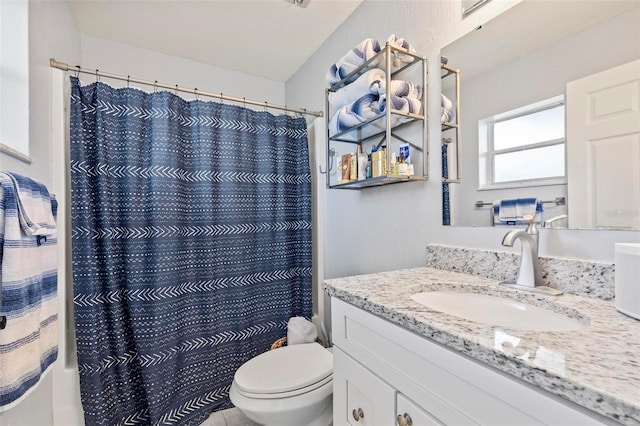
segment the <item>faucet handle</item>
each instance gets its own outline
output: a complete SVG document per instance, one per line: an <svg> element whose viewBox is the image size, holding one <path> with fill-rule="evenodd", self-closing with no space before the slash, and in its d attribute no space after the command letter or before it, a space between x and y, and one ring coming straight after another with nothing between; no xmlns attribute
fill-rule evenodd
<svg viewBox="0 0 640 426"><path fill-rule="evenodd" d="M526 221L528 222L527 229L526 227L526 232L531 235L538 235L539 233L535 223L534 216L530 215L525 215L521 218Z"/></svg>

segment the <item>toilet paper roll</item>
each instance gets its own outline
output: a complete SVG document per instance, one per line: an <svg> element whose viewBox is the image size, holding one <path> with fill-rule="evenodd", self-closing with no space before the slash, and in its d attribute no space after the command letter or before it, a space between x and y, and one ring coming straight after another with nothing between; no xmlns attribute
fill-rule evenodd
<svg viewBox="0 0 640 426"><path fill-rule="evenodd" d="M317 330L315 325L303 317L293 317L289 319L287 327L287 345L291 345L316 342L317 337Z"/></svg>

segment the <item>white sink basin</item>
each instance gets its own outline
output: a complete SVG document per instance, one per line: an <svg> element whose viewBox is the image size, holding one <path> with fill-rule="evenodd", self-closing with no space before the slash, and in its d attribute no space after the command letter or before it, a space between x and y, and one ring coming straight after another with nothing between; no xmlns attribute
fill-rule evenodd
<svg viewBox="0 0 640 426"><path fill-rule="evenodd" d="M513 329L537 331L566 331L582 329L588 325L576 319L545 309L510 299L483 294L464 292L438 291L427 291L412 295L411 299L431 309L474 322Z"/></svg>

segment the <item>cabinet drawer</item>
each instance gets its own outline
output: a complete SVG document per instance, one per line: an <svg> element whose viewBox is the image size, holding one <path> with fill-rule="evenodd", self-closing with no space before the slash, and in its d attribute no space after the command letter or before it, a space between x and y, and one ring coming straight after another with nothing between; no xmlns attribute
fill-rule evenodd
<svg viewBox="0 0 640 426"><path fill-rule="evenodd" d="M500 425L571 424L590 425L608 423L607 419L583 408L491 368L343 301L333 297L332 306L333 340L336 345L401 393L410 397L412 401L442 423L459 425L472 424L485 424Z"/></svg>
<svg viewBox="0 0 640 426"><path fill-rule="evenodd" d="M397 394L397 425L400 426L445 426L429 413L424 410L402 394Z"/></svg>
<svg viewBox="0 0 640 426"><path fill-rule="evenodd" d="M334 375L333 379L334 387L334 425L365 426L390 425L394 423L395 407L395 390L390 386L339 349L334 347Z"/></svg>

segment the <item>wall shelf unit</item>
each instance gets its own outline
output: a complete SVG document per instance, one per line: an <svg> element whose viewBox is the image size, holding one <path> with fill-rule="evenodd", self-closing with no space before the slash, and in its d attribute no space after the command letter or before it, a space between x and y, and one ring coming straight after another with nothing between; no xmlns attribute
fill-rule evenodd
<svg viewBox="0 0 640 426"><path fill-rule="evenodd" d="M455 170L456 178L442 176L442 183L461 183L461 138L460 134L461 129L460 120L460 71L446 64L440 63L441 73L441 80L451 79L453 87L454 96L455 121L451 122L447 120L442 120L442 144L454 144L455 150L456 165ZM446 86L443 83L443 88ZM452 168L448 167L449 171Z"/></svg>
<svg viewBox="0 0 640 426"><path fill-rule="evenodd" d="M425 181L428 177L428 126L425 114L427 95L427 65L425 58L388 42L378 53L325 91L326 154L326 187L340 189L356 189L415 181ZM419 88L420 111L408 112L403 103L396 104L393 99L381 103L376 97L366 118L348 128L330 124L333 117L342 107L334 108L330 101L331 94L350 84L365 72L377 68L384 71L384 87L388 88L392 87L392 81L400 80L409 82ZM366 177L359 166L360 176L349 174L348 178L343 178L341 170L337 170L343 155L361 153L367 158L372 150L378 151L378 168L374 167L372 158L368 158L370 164L367 170L375 170ZM398 172L392 167L402 145L409 146L411 165L406 173L403 168ZM371 110L382 110L371 117Z"/></svg>

